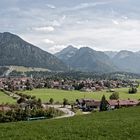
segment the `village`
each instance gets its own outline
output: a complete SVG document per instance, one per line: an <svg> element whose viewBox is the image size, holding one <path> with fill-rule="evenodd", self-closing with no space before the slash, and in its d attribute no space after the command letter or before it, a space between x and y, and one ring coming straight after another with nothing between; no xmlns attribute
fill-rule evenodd
<svg viewBox="0 0 140 140"><path fill-rule="evenodd" d="M0 90L9 96L17 100L17 102L20 106L20 107L24 109L32 104L32 100L30 99L35 99L35 103L38 99L37 100L35 96L32 96L19 93L21 91L30 91L34 89L53 89L69 91L77 91L94 94L94 92L106 90L106 92L112 93L113 98L111 98L108 100L104 99L105 107L104 111L108 110L112 110L120 108L125 107L137 106L140 105L140 101L135 99L119 99L119 97L116 97L116 93L114 89L119 88L139 87L139 83L135 81L125 80L94 80L90 79L84 80L65 80L67 79L61 80L57 80L38 78L35 79L31 77L24 77L18 78L20 77L17 78L0 78ZM77 98L73 104L71 104L67 101L62 103L63 104L65 108L67 105L71 105L70 110L74 109L78 109L84 112L100 111L101 109L102 100L89 99L83 98ZM0 110L3 111L11 110L13 106L9 105L2 104L1 106L0 104ZM57 103L54 103L50 101L51 102L46 102L41 104L46 106L46 104L49 105L56 105L57 107Z"/></svg>
<svg viewBox="0 0 140 140"><path fill-rule="evenodd" d="M19 78L0 78L0 88L3 89L13 91L31 90L34 88L49 88L54 89L71 90L79 90L85 92L91 92L104 90L117 88L128 87L132 85L136 86L140 83L134 82L136 81L124 80L95 80L91 79L83 80L68 80L64 79L60 80L53 80L45 78L46 79L40 78L36 79L29 77L23 77Z"/></svg>

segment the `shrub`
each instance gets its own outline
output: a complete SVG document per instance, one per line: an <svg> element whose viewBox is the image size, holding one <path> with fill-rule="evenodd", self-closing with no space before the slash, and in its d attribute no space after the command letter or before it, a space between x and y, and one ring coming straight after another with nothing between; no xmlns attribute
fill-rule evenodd
<svg viewBox="0 0 140 140"><path fill-rule="evenodd" d="M64 106L68 105L68 101L65 97L63 100L63 106L66 107Z"/></svg>
<svg viewBox="0 0 140 140"><path fill-rule="evenodd" d="M50 98L49 103L52 104L53 104L54 100L53 98Z"/></svg>
<svg viewBox="0 0 140 140"><path fill-rule="evenodd" d="M119 93L115 92L111 94L109 98L112 100L118 100L119 98Z"/></svg>
<svg viewBox="0 0 140 140"><path fill-rule="evenodd" d="M133 94L137 93L137 88L135 87L131 87L129 90L129 94Z"/></svg>

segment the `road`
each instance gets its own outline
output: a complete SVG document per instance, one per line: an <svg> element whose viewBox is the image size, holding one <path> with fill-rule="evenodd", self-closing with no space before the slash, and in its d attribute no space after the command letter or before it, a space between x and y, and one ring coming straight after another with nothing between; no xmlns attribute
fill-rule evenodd
<svg viewBox="0 0 140 140"><path fill-rule="evenodd" d="M71 108L71 106L66 106L65 108L61 106L63 105L47 105L43 104L43 106L50 107L54 107L54 108L64 112L65 114L62 116L56 117L53 119L59 119L63 118L72 117L76 114L70 110Z"/></svg>

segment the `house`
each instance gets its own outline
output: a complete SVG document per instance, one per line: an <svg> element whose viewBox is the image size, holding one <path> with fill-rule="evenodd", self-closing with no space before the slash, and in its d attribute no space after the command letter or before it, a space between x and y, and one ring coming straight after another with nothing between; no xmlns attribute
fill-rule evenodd
<svg viewBox="0 0 140 140"><path fill-rule="evenodd" d="M85 92L92 92L92 89L84 87L81 89L80 90L80 91Z"/></svg>
<svg viewBox="0 0 140 140"><path fill-rule="evenodd" d="M90 99L83 99L79 100L76 100L76 104L78 108L83 110L84 111L100 110L100 105L101 101ZM110 110L123 107L127 107L136 106L140 105L140 101L136 100L129 99L125 100L110 100L106 101L108 102L108 110Z"/></svg>
<svg viewBox="0 0 140 140"><path fill-rule="evenodd" d="M140 101L136 100L129 99L127 100L110 100L108 101L109 107L110 109L114 109L118 107L126 107L135 106L139 105Z"/></svg>
<svg viewBox="0 0 140 140"><path fill-rule="evenodd" d="M83 99L79 100L76 100L76 105L77 103L78 108L82 109L84 111L91 111L97 109L95 110L99 110L100 105L100 101L91 99Z"/></svg>
<svg viewBox="0 0 140 140"><path fill-rule="evenodd" d="M71 85L63 85L62 84L61 89L66 90L68 90L71 91L76 89Z"/></svg>

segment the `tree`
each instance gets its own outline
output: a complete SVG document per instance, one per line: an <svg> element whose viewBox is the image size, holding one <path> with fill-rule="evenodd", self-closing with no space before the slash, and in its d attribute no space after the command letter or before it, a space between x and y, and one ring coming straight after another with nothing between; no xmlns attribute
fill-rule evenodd
<svg viewBox="0 0 140 140"><path fill-rule="evenodd" d="M65 97L63 100L63 106L66 107L64 106L68 105L68 101Z"/></svg>
<svg viewBox="0 0 140 140"><path fill-rule="evenodd" d="M108 108L108 103L106 99L105 95L103 95L101 100L100 107L100 111L106 111Z"/></svg>
<svg viewBox="0 0 140 140"><path fill-rule="evenodd" d="M139 88L140 84L138 81L136 87L137 88Z"/></svg>
<svg viewBox="0 0 140 140"><path fill-rule="evenodd" d="M17 100L18 105L19 104L22 103L26 101L25 98L21 97L21 98Z"/></svg>
<svg viewBox="0 0 140 140"><path fill-rule="evenodd" d="M49 102L51 103L49 104L53 104L54 100L53 98L50 98Z"/></svg>
<svg viewBox="0 0 140 140"><path fill-rule="evenodd" d="M128 92L130 93L128 94L133 94L137 93L137 88L135 87L131 87Z"/></svg>
<svg viewBox="0 0 140 140"><path fill-rule="evenodd" d="M112 100L118 100L119 98L119 93L117 92L115 92L111 94L109 98Z"/></svg>
<svg viewBox="0 0 140 140"><path fill-rule="evenodd" d="M37 104L40 109L42 106L42 102L40 98L37 100Z"/></svg>
<svg viewBox="0 0 140 140"><path fill-rule="evenodd" d="M33 88L33 87L28 79L27 80L25 84L26 86L26 90L32 90Z"/></svg>

